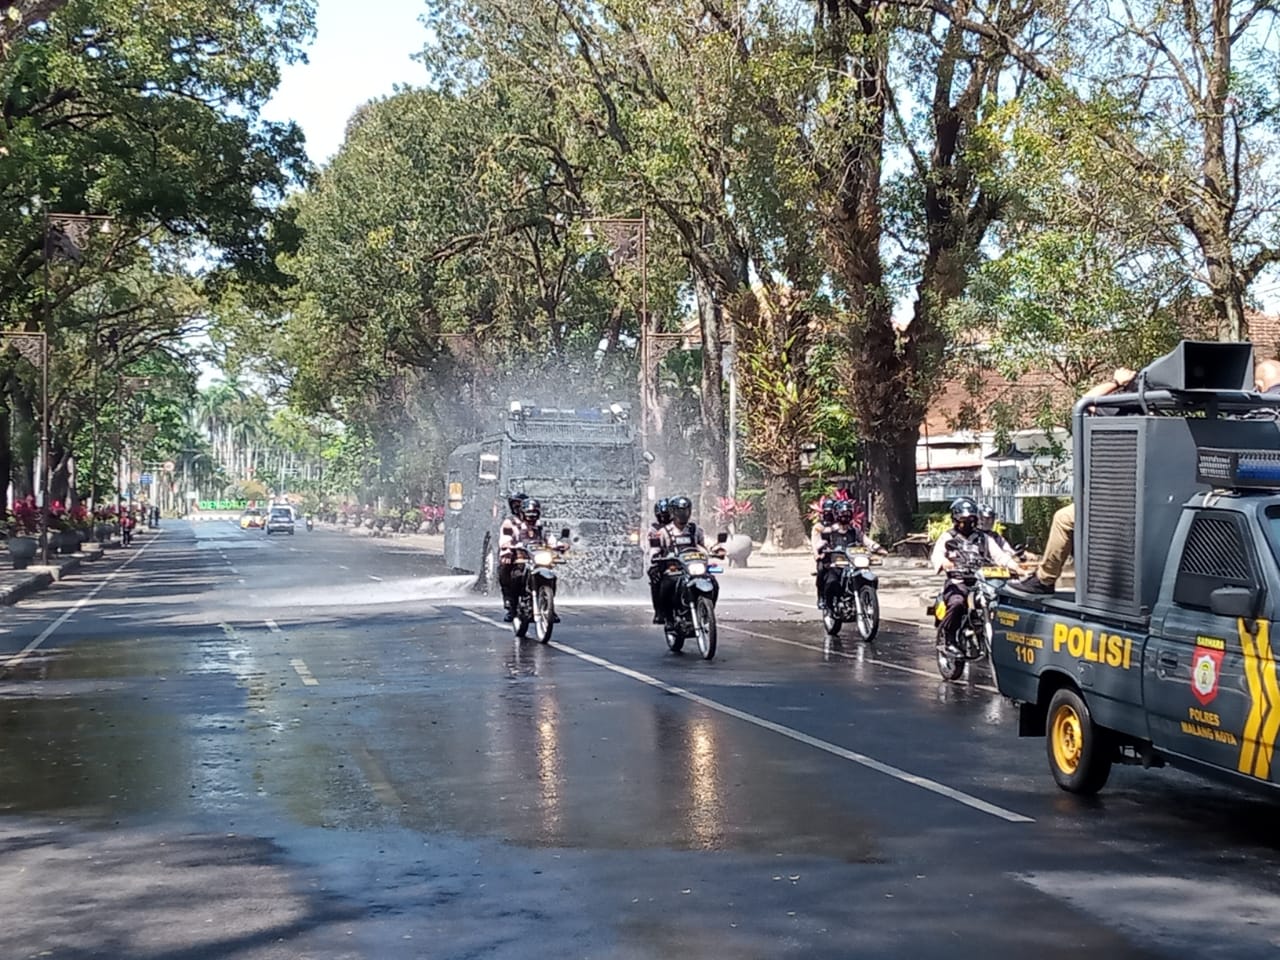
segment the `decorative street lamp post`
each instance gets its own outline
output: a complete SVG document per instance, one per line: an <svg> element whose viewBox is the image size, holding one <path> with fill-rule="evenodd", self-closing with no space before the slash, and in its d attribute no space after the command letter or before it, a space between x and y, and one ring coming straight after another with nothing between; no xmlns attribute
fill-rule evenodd
<svg viewBox="0 0 1280 960"><path fill-rule="evenodd" d="M120 441L119 445L118 460L117 518L123 518L123 499L126 486L131 484L130 475L130 458L125 455L129 445L125 439L125 427L123 415L123 399L125 395L131 397L136 393L151 386L153 378L142 376L124 376L118 381L117 396L117 410L122 422L118 423Z"/></svg>

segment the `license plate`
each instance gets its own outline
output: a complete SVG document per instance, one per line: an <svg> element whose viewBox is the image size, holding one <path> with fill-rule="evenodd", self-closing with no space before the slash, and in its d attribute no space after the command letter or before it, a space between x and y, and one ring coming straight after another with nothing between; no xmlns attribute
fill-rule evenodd
<svg viewBox="0 0 1280 960"><path fill-rule="evenodd" d="M1010 579L1010 574L1007 569L1000 567L985 567L981 569L982 575L988 579Z"/></svg>

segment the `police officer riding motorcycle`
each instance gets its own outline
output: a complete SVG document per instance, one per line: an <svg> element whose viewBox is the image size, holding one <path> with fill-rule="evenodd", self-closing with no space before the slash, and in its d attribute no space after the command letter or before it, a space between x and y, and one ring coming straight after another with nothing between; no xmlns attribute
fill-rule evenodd
<svg viewBox="0 0 1280 960"><path fill-rule="evenodd" d="M868 641L874 639L879 627L878 579L870 570L872 552L884 553L883 548L860 530L854 522L852 503L846 500L832 501L830 506L831 524L815 525L813 536L817 565L816 575L819 606L828 635L837 636L844 622L854 622L863 640Z"/></svg>
<svg viewBox="0 0 1280 960"><path fill-rule="evenodd" d="M950 510L953 526L938 538L932 553L932 565L936 572L945 573L947 578L940 595L933 606L937 629L937 657L940 674L946 679L958 679L966 661L980 658L988 654L996 596L996 582L1007 580L1010 573L1020 570L1017 558L979 528L979 512L977 504L967 496L953 500Z"/></svg>
<svg viewBox="0 0 1280 960"><path fill-rule="evenodd" d="M662 576L662 567L660 563L660 549L652 545L652 541L660 536L661 530L672 521L668 498L661 498L654 504L654 520L651 524L648 533L650 544L648 548L649 564L648 575L651 591L651 599L653 610L653 624L662 624L664 620L659 595Z"/></svg>
<svg viewBox="0 0 1280 960"><path fill-rule="evenodd" d="M520 506L521 522L509 543L503 538L510 556L508 581L511 591L505 597L516 637L523 638L529 626L534 624L539 642L547 643L551 637L553 625L561 621L555 607L557 580L554 568L561 554L569 548L567 527L558 538L545 534L541 526L541 505L537 499L527 498Z"/></svg>
<svg viewBox="0 0 1280 960"><path fill-rule="evenodd" d="M523 492L513 492L508 497L509 515L504 519L500 529L497 575L506 610L503 622L511 622L515 614L511 599L515 593L511 580L512 568L511 564L512 552L520 527L523 522L522 506L527 498Z"/></svg>
<svg viewBox="0 0 1280 960"><path fill-rule="evenodd" d="M712 558L723 558L726 534L719 534L716 549L708 551L703 531L691 520L692 504L688 497L678 496L667 501L671 519L651 540L651 546L657 550L661 581L658 590L658 601L669 648L674 652L681 652L685 638L696 637L703 657L708 660L715 656L717 633L714 608L720 588L713 575L720 571L712 562Z"/></svg>

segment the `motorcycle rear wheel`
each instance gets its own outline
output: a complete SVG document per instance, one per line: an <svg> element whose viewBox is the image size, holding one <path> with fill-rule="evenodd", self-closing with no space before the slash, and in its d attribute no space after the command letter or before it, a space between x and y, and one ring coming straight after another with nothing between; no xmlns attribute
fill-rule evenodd
<svg viewBox="0 0 1280 960"><path fill-rule="evenodd" d="M544 585L537 588L532 599L536 637L540 643L547 643L551 640L554 624L552 617L552 613L554 609L554 594L549 586Z"/></svg>
<svg viewBox="0 0 1280 960"><path fill-rule="evenodd" d="M857 610L857 628L861 639L865 642L872 642L876 637L880 623L880 614L878 600L878 594L875 588L865 585L860 587L856 598Z"/></svg>
<svg viewBox="0 0 1280 960"><path fill-rule="evenodd" d="M696 637L701 655L706 660L711 660L715 657L717 642L717 628L714 607L709 597L699 596L696 601L692 612Z"/></svg>
<svg viewBox="0 0 1280 960"><path fill-rule="evenodd" d="M949 653L946 649L943 628L939 624L936 640L936 656L939 673L944 680L951 681L957 680L963 672L965 662L963 657Z"/></svg>

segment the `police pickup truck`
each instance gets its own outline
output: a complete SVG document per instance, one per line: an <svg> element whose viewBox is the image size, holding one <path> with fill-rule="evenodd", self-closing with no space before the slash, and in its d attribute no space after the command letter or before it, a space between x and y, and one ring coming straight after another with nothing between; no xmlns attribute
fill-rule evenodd
<svg viewBox="0 0 1280 960"><path fill-rule="evenodd" d="M1005 589L995 615L991 662L999 690L1020 705L1019 735L1045 737L1049 766L1060 788L1077 793L1097 793L1116 762L1179 766L1242 786L1280 786L1274 750L1280 726L1279 640L1271 638L1270 625L1280 614L1280 396L1252 394L1252 345L1186 342L1141 372L1132 393L1081 402L1074 411L1076 591L1037 598Z"/></svg>

